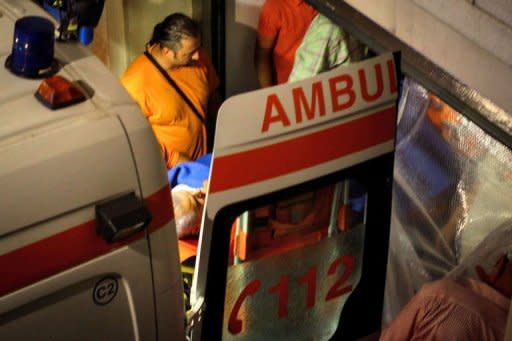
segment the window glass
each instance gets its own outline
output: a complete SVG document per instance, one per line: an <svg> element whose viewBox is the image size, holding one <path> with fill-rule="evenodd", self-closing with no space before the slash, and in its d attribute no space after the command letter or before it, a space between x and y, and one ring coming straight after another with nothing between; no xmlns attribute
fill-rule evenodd
<svg viewBox="0 0 512 341"><path fill-rule="evenodd" d="M367 194L365 188L355 180L342 180L314 190L292 194L253 208L240 214L232 223L231 240L224 315L223 340L300 339L326 339L335 332L343 305L356 286L361 275Z"/></svg>

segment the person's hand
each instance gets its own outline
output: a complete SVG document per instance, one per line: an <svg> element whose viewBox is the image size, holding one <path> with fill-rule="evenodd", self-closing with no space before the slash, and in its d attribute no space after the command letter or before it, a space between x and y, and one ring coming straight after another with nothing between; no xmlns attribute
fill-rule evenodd
<svg viewBox="0 0 512 341"><path fill-rule="evenodd" d="M201 224L202 214L204 206L205 192L201 189L197 189L193 191L185 190L179 190L175 189L171 191L173 203L173 207L177 233L179 239L192 238L197 238L199 235Z"/></svg>
<svg viewBox="0 0 512 341"><path fill-rule="evenodd" d="M256 44L254 60L255 64L257 80L261 88L272 86L274 83L273 74L274 76L274 66L272 56L273 52L273 48L275 44L275 37L269 38L258 35Z"/></svg>
<svg viewBox="0 0 512 341"><path fill-rule="evenodd" d="M508 259L506 255L504 254L499 257L494 267L489 274L479 265L475 266L475 270L480 280L490 285L494 285L494 284L497 280L505 268L506 264L508 263Z"/></svg>
<svg viewBox="0 0 512 341"><path fill-rule="evenodd" d="M509 261L506 254L504 254L499 257L494 267L489 274L480 266L478 265L474 268L480 280L486 283L510 299L512 295L512 262Z"/></svg>

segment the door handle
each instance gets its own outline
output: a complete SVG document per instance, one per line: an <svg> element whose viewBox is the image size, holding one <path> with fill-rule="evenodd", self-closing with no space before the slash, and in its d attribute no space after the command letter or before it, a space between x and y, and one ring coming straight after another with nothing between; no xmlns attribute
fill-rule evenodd
<svg viewBox="0 0 512 341"><path fill-rule="evenodd" d="M131 192L99 204L95 206L96 216L96 234L100 236L109 243L113 243L127 238L144 229L150 222L152 217L149 211L144 205L143 201L136 196L134 192Z"/></svg>

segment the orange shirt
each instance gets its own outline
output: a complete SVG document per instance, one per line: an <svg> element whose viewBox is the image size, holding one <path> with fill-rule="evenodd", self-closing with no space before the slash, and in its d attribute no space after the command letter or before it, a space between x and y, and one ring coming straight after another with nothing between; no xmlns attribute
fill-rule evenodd
<svg viewBox="0 0 512 341"><path fill-rule="evenodd" d="M275 45L273 53L273 58L276 74L277 84L286 83L293 66L295 53L303 38L312 20L316 16L317 12L303 0L266 0L260 11L257 33L262 37L275 39Z"/></svg>
<svg viewBox="0 0 512 341"><path fill-rule="evenodd" d="M130 94L138 104L151 125L156 138L160 145L168 169L176 165L179 153L183 154L193 161L207 152L206 128L196 116L193 111L146 56L142 54L133 61L121 77L121 82ZM192 65L177 68L169 72L171 77L187 96L202 116L206 119L208 99L218 85L219 81L214 69L205 52L201 50L199 60Z"/></svg>
<svg viewBox="0 0 512 341"><path fill-rule="evenodd" d="M483 341L492 340L496 341L504 339L508 311L510 304L510 300L485 283L470 279L455 281L448 278L440 280L424 285L421 289L402 310L386 329L381 334L380 341L411 340L476 340Z"/></svg>

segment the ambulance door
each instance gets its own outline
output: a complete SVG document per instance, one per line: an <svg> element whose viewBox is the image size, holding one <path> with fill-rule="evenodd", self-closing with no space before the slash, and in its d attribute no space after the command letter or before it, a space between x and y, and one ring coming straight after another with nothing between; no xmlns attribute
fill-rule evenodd
<svg viewBox="0 0 512 341"><path fill-rule="evenodd" d="M127 137L119 119L113 115L98 114L90 101L55 113L47 109L21 110L41 105L30 90L30 95L11 103L13 125L29 121L34 116L41 120L46 116L66 118L56 123L47 123L34 130L3 141L1 150L0 185L4 193L0 210L2 221L0 232L0 340L155 340L156 332L150 252L146 232L160 229L168 224L172 216L169 210L170 196L164 176L159 189L141 194L138 178ZM114 236L107 231L114 227L127 227ZM134 105L123 110L131 110L133 115L139 115ZM9 114L2 110L2 122L7 122ZM158 147L154 145L147 153L158 154ZM148 140L152 133L147 126Z"/></svg>
<svg viewBox="0 0 512 341"><path fill-rule="evenodd" d="M379 329L382 308L390 217L392 168L396 118L397 78L396 63L391 53L367 61L339 68L309 79L243 94L228 99L220 109L204 226L201 232L199 257L192 289L192 311L189 322L192 339L255 340L273 340L328 339L336 335L365 335Z"/></svg>
<svg viewBox="0 0 512 341"><path fill-rule="evenodd" d="M52 111L36 99L35 94L42 79L19 78L2 66L10 52L15 23L19 17L28 15L49 16L33 1L0 1L0 29L3 38L0 42L0 170L0 187L2 191L0 208L0 340L131 340L184 339L184 311L182 299L182 283L177 260L175 225L172 221L172 206L167 178L159 147L151 129L138 107L107 68L86 47L72 43L55 43L56 56L62 67L57 74L71 81L78 81L88 95L87 101Z"/></svg>
<svg viewBox="0 0 512 341"><path fill-rule="evenodd" d="M401 17L408 9L391 11L398 16L394 22L399 24L392 34L349 5L363 1L306 0L315 8L376 53L401 51L401 70L403 74L398 120L393 179L393 204L384 308L382 316L383 328L393 321L416 293L427 283L448 278L469 278L481 280L474 269L477 265L490 271L501 254L509 252L512 246L509 236L512 208L510 203L512 152L512 117L506 103L500 96L503 87L496 89L501 82L510 83L505 73L499 74L501 62L492 54L482 53L481 40L468 40L453 30L456 26L433 20L438 13L430 13L417 0L413 6L423 7L405 20ZM415 29L423 26L436 27L436 39L426 39ZM490 23L480 22L477 26L495 36L500 36ZM459 48L464 43L464 60L454 59ZM452 7L463 9L463 2ZM484 68L491 71L482 78ZM411 28L408 23L422 23Z"/></svg>

